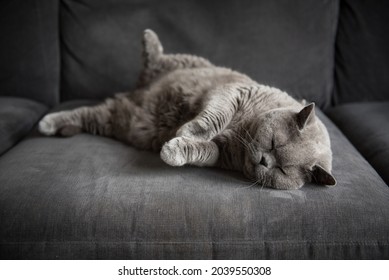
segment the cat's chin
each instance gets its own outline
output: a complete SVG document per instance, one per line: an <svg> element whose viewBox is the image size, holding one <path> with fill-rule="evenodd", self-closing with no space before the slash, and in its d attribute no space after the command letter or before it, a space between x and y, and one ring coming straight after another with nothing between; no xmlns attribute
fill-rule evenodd
<svg viewBox="0 0 389 280"><path fill-rule="evenodd" d="M247 164L244 166L242 171L244 176L249 180L255 182L253 181L257 181L257 178L255 176L254 167L247 167Z"/></svg>

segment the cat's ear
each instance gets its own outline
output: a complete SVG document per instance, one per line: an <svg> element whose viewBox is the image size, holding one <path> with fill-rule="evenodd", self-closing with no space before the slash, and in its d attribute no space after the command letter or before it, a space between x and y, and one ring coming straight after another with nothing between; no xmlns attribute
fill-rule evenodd
<svg viewBox="0 0 389 280"><path fill-rule="evenodd" d="M309 123L314 119L315 115L314 109L315 105L314 103L310 103L310 104L305 106L300 112L298 112L296 117L297 123L299 130L303 130L305 126Z"/></svg>
<svg viewBox="0 0 389 280"><path fill-rule="evenodd" d="M336 180L331 173L327 171L322 167L319 165L314 165L311 171L312 179L312 181L318 184L331 186L335 186L337 182L336 181Z"/></svg>

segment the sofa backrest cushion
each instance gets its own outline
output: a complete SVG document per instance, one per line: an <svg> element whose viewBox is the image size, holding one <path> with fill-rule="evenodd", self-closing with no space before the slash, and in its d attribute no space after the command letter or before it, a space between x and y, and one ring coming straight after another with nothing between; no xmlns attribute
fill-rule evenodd
<svg viewBox="0 0 389 280"><path fill-rule="evenodd" d="M21 97L32 99L39 101L47 105L54 105L59 99L59 63L58 8L58 1L54 0L6 0L0 2L0 34L1 38L0 55L0 95L4 96Z"/></svg>
<svg viewBox="0 0 389 280"><path fill-rule="evenodd" d="M334 100L336 104L352 102L369 101L389 100L389 26L388 22L389 12L389 1L383 0L368 1L362 0L341 0L338 32L336 43L336 69L335 73L336 81Z"/></svg>
<svg viewBox="0 0 389 280"><path fill-rule="evenodd" d="M333 53L338 11L338 1L319 0L275 1L260 0L244 1L225 0L221 1L197 0L176 1L136 0L63 0L60 15L62 41L62 73L61 96L63 100L79 98L102 98L118 91L129 90L135 86L141 65L141 39L144 29L150 28L158 33L167 53L191 53L206 57L216 64L232 68L244 72L261 83L278 87L289 92L296 97L316 101L321 108L330 103L333 86Z"/></svg>

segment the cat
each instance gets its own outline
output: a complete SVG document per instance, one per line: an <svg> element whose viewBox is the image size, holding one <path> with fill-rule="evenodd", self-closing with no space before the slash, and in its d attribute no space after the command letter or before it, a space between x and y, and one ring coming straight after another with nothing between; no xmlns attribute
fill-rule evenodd
<svg viewBox="0 0 389 280"><path fill-rule="evenodd" d="M184 54L165 54L157 34L148 29L144 31L142 52L144 64L135 91L128 93L120 93L98 105L48 114L39 123L39 131L46 135L55 135L70 136L81 132L85 132L114 138L140 149L158 151L162 160L172 166L181 166L187 164L199 166L215 166L227 169L240 171L257 185L281 189L298 189L308 182L324 185L335 185L336 181L331 173L332 163L332 155L329 136L325 126L315 114L314 103L304 105L279 89L259 84L246 75L226 68L216 66L206 59L197 56Z"/></svg>

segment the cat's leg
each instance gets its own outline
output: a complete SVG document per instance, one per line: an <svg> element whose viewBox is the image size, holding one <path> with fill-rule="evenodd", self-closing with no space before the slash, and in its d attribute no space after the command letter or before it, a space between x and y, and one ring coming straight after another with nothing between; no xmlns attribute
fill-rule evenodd
<svg viewBox="0 0 389 280"><path fill-rule="evenodd" d="M157 35L151 30L144 30L142 57L143 55L143 69L138 82L138 86L141 87L147 85L161 75L174 70L188 68L211 67L213 66L209 61L203 58L197 56L184 54L164 54L162 45Z"/></svg>
<svg viewBox="0 0 389 280"><path fill-rule="evenodd" d="M217 88L209 93L210 99L205 103L204 108L194 119L184 124L177 132L176 136L181 136L193 139L204 140L210 140L224 130L228 125L238 110L250 99L250 95L255 91L255 86L249 86L238 84L229 84Z"/></svg>
<svg viewBox="0 0 389 280"><path fill-rule="evenodd" d="M96 134L106 136L111 136L112 132L111 116L111 110L114 105L114 101L108 98L105 102L96 106L88 107L81 107L73 110L51 113L45 116L39 123L39 130L41 133L49 136L58 134L64 136L71 136L84 131L92 134Z"/></svg>
<svg viewBox="0 0 389 280"><path fill-rule="evenodd" d="M214 142L210 141L198 141L194 140L184 137L176 137L167 142L163 147L160 154L163 161L170 165L175 166L181 166L185 164L189 164L199 166L214 166L219 158L219 151L218 147Z"/></svg>
<svg viewBox="0 0 389 280"><path fill-rule="evenodd" d="M161 151L161 158L167 163L174 166L179 166L185 164L190 164L203 166L206 165L215 165L219 156L218 146L211 140L227 127L238 110L250 99L250 95L255 91L255 86L244 86L240 84L232 84L219 87L209 94L211 97L205 105L203 110L192 120L184 124L177 132L176 137L164 144Z"/></svg>
<svg viewBox="0 0 389 280"><path fill-rule="evenodd" d="M88 107L82 107L72 110L48 114L40 121L39 126L40 132L46 135L53 135L70 136L82 132L114 138L121 141L141 149L148 149L159 150L160 144L157 139L153 116L146 112L129 98L124 94L117 94L114 99L110 98L103 103L96 106Z"/></svg>

